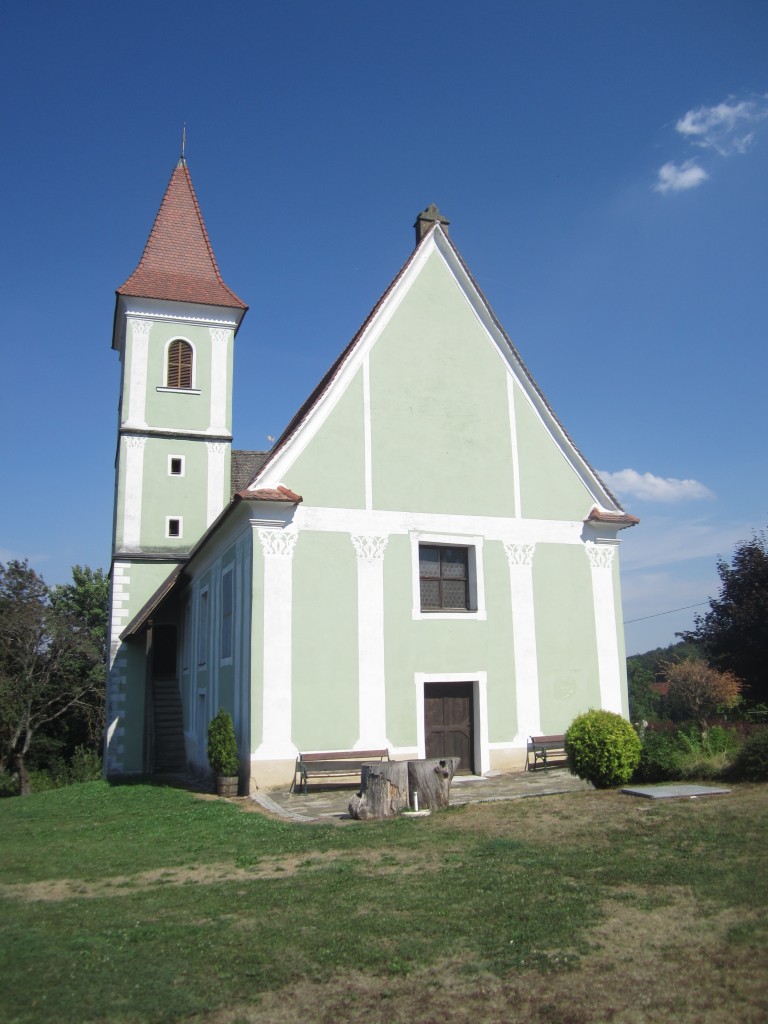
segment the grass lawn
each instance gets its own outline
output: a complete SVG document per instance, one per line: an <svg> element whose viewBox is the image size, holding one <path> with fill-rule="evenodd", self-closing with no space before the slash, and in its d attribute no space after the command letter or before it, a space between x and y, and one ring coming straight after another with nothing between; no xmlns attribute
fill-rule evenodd
<svg viewBox="0 0 768 1024"><path fill-rule="evenodd" d="M233 804L166 788L93 783L0 803L0 1022L192 1022L196 1024L478 1023L584 1024L588 1022L764 1023L768 1015L768 786L734 786L730 796L687 801L650 802L606 791L460 807L427 819L311 826L276 821Z"/></svg>

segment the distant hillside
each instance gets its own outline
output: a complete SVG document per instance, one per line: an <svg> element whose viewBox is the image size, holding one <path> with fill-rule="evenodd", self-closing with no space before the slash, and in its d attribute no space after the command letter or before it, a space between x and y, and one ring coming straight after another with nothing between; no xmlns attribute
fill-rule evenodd
<svg viewBox="0 0 768 1024"><path fill-rule="evenodd" d="M658 679L662 678L663 672L662 667L663 663L672 660L681 660L702 657L701 650L697 644L684 641L665 647L659 647L641 654L630 656L627 660L628 669L634 674L640 669L650 672Z"/></svg>

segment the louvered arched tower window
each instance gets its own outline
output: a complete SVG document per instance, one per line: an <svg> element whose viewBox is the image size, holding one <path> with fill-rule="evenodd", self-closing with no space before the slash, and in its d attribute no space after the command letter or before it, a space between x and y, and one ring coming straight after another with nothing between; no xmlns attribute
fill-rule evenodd
<svg viewBox="0 0 768 1024"><path fill-rule="evenodd" d="M189 343L180 339L173 340L168 349L167 372L167 387L174 388L192 388L193 350Z"/></svg>

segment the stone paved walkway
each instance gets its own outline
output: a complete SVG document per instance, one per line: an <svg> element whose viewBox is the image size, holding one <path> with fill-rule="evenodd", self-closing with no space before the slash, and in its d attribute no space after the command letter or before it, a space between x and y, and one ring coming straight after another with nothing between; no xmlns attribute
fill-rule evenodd
<svg viewBox="0 0 768 1024"><path fill-rule="evenodd" d="M568 792L592 790L592 786L574 777L565 769L550 769L549 771L502 773L488 777L456 776L451 784L450 806L489 801L503 801ZM291 793L286 789L262 791L250 797L268 812L290 820L306 822L351 820L347 809L349 801L355 790L352 786L330 786L310 785L306 796L302 792Z"/></svg>

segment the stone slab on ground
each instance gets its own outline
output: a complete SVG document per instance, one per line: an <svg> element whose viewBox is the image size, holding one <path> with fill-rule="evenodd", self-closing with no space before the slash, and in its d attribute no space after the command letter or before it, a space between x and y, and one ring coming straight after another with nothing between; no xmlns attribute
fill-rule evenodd
<svg viewBox="0 0 768 1024"><path fill-rule="evenodd" d="M657 785L647 785L621 788L621 792L630 795L653 799L691 798L716 795L724 795L730 793L730 789L690 784L661 784Z"/></svg>

